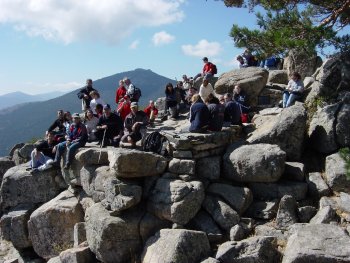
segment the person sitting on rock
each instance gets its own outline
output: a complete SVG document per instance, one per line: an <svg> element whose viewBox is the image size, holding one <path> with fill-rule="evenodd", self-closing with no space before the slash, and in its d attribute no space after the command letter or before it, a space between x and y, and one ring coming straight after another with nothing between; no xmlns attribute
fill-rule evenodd
<svg viewBox="0 0 350 263"><path fill-rule="evenodd" d="M242 112L244 113L248 113L249 112L249 108L247 104L247 98L248 98L245 92L244 92L239 84L236 84L233 90L233 100L240 104Z"/></svg>
<svg viewBox="0 0 350 263"><path fill-rule="evenodd" d="M85 113L84 123L87 129L88 137L88 142L91 142L96 140L97 139L95 135L95 132L98 130L96 129L99 119L92 113L94 112L90 109L88 109Z"/></svg>
<svg viewBox="0 0 350 263"><path fill-rule="evenodd" d="M145 112L140 110L138 110L138 105L136 102L132 102L131 105L131 112L126 118L124 122L124 135L122 139L123 142L127 142L129 143L134 147L136 146L136 142L142 139L143 133L145 133L146 127L148 123L148 118Z"/></svg>
<svg viewBox="0 0 350 263"><path fill-rule="evenodd" d="M182 80L183 84L183 89L186 91L188 91L192 86L190 79L187 77L188 76L184 74L182 77L183 81Z"/></svg>
<svg viewBox="0 0 350 263"><path fill-rule="evenodd" d="M56 153L55 158L53 164L55 166L59 166L61 158L65 150L67 149L66 161L65 162L64 169L68 169L73 161L76 151L81 147L85 145L88 139L87 131L85 125L81 121L81 119L78 113L74 113L72 117L73 117L73 122L70 127L68 136L66 136L66 141L59 143L56 147Z"/></svg>
<svg viewBox="0 0 350 263"><path fill-rule="evenodd" d="M130 97L127 95L125 95L123 99L122 99L118 105L117 110L116 109L117 113L121 118L124 123L126 117L131 111L130 105L131 105Z"/></svg>
<svg viewBox="0 0 350 263"><path fill-rule="evenodd" d="M236 59L238 63L239 68L245 68L249 66L248 63L243 56L239 55L236 57Z"/></svg>
<svg viewBox="0 0 350 263"><path fill-rule="evenodd" d="M93 83L94 82L90 79L87 79L86 81L86 85L84 88L80 89L79 93L77 94L78 98L82 100L82 110L85 111L90 108L90 103L92 99L90 95L90 92L95 90L92 85Z"/></svg>
<svg viewBox="0 0 350 263"><path fill-rule="evenodd" d="M64 112L64 111L60 109L60 110L57 111L57 118L51 125L46 132L46 136L47 136L49 132L53 132L55 136L55 140L60 141L63 139L66 134L66 128L64 124L65 123Z"/></svg>
<svg viewBox="0 0 350 263"><path fill-rule="evenodd" d="M119 81L119 86L117 90L116 91L116 96L115 100L116 104L119 104L126 94L127 92L126 88L124 86L124 81L122 80Z"/></svg>
<svg viewBox="0 0 350 263"><path fill-rule="evenodd" d="M49 131L46 136L46 140L42 141L37 144L34 145L34 149L31 153L31 166L32 172L42 171L47 169L51 167L50 165L55 157L56 146L58 142L54 139L55 134L51 131Z"/></svg>
<svg viewBox="0 0 350 263"><path fill-rule="evenodd" d="M204 64L202 71L202 73L198 73L194 78L194 80L195 82L197 78L202 77L204 78L202 79L206 79L208 80L212 79L215 74L216 74L215 69L215 65L209 61L207 57L205 57L202 59Z"/></svg>
<svg viewBox="0 0 350 263"><path fill-rule="evenodd" d="M90 102L90 107L93 111L95 115L96 114L95 109L96 105L99 104L104 105L102 106L106 105L106 104L100 96L99 92L95 90L91 92L90 91L90 95L92 99Z"/></svg>
<svg viewBox="0 0 350 263"><path fill-rule="evenodd" d="M303 83L301 79L301 75L297 72L294 72L291 76L291 78L283 94L283 108L285 108L293 105L296 100L301 98L303 93L304 87Z"/></svg>
<svg viewBox="0 0 350 263"><path fill-rule="evenodd" d="M209 94L206 103L211 117L209 123L209 127L208 129L212 131L221 131L224 121L225 106L222 104L220 104L219 99L216 98L213 94Z"/></svg>
<svg viewBox="0 0 350 263"><path fill-rule="evenodd" d="M166 100L165 103L165 118L168 114L169 111L170 113L170 117L174 119L178 117L177 101L176 92L174 88L172 83L169 82L166 86L165 89Z"/></svg>
<svg viewBox="0 0 350 263"><path fill-rule="evenodd" d="M68 135L69 129L70 126L73 120L72 117L71 113L68 111L67 110L64 114L64 122L65 130L65 134Z"/></svg>
<svg viewBox="0 0 350 263"><path fill-rule="evenodd" d="M104 112L103 116L100 117L97 124L96 129L95 135L99 142L99 144L103 147L111 145L119 148L119 144L123 133L123 122L121 117L116 114L112 112L109 104L108 104L104 106Z"/></svg>
<svg viewBox="0 0 350 263"><path fill-rule="evenodd" d="M190 110L190 123L189 131L193 133L201 133L206 132L209 126L210 117L210 113L208 107L205 105L201 99L199 94L195 94L192 98L192 104Z"/></svg>
<svg viewBox="0 0 350 263"><path fill-rule="evenodd" d="M153 100L150 100L149 104L144 110L144 111L147 115L149 119L150 122L153 123L158 115L158 110L155 106L155 104Z"/></svg>
<svg viewBox="0 0 350 263"><path fill-rule="evenodd" d="M226 93L224 96L225 102L225 112L224 116L225 126L228 125L232 124L233 125L241 125L241 113L240 104L232 100L232 96L230 93Z"/></svg>
<svg viewBox="0 0 350 263"><path fill-rule="evenodd" d="M207 99L209 95L209 94L213 94L214 92L214 90L212 86L207 79L204 79L202 85L200 86L199 93L200 96L202 101L205 102Z"/></svg>
<svg viewBox="0 0 350 263"><path fill-rule="evenodd" d="M187 91L186 95L185 99L186 99L188 105L191 105L192 101L191 100L193 96L193 95L198 94L197 88L196 90L193 86Z"/></svg>

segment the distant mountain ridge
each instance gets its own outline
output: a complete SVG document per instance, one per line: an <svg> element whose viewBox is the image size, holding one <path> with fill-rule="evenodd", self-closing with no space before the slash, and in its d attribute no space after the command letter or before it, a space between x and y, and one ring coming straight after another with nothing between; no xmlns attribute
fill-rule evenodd
<svg viewBox="0 0 350 263"><path fill-rule="evenodd" d="M0 156L6 156L13 145L20 142L26 142L34 138L41 138L47 129L56 118L57 109L62 109L66 111L77 112L81 112L81 101L77 98L78 89L61 96L47 101L35 102L31 102L16 106L9 111L0 112L1 125L0 126ZM140 100L140 105L146 105L150 99L155 99L164 96L164 91L165 85L169 82L175 83L175 81L157 74L150 70L140 69L134 69L136 70L119 73L93 81L93 87L99 91L103 100L111 105L114 110L116 106L115 101L115 93L120 79L126 76L130 78L133 83L142 90L142 96Z"/></svg>
<svg viewBox="0 0 350 263"><path fill-rule="evenodd" d="M31 95L23 92L17 91L15 92L9 93L2 95L0 95L0 109L4 109L10 107L20 104L28 102L43 101L55 98L63 95L68 92L55 91L53 92L39 94L35 95Z"/></svg>

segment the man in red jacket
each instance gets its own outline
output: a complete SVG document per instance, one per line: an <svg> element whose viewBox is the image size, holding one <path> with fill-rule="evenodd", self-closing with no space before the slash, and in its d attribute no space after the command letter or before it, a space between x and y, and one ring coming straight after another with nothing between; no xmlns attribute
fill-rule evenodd
<svg viewBox="0 0 350 263"><path fill-rule="evenodd" d="M125 87L124 86L124 81L122 80L119 81L119 86L117 90L116 91L116 96L115 101L117 105L121 100L122 99L123 99L126 94L127 91Z"/></svg>
<svg viewBox="0 0 350 263"><path fill-rule="evenodd" d="M203 68L202 73L197 74L194 78L195 81L198 77L203 77L204 79L209 80L217 73L216 67L213 63L209 62L208 58L206 57L205 57L202 59L204 64Z"/></svg>

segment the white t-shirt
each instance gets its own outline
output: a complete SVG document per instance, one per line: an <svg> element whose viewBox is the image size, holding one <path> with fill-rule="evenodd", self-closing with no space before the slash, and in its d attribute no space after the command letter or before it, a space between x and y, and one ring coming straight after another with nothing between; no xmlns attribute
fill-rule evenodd
<svg viewBox="0 0 350 263"><path fill-rule="evenodd" d="M203 102L208 98L209 94L213 93L214 95L214 90L211 84L209 82L208 84L205 88L203 84L200 87L199 94Z"/></svg>
<svg viewBox="0 0 350 263"><path fill-rule="evenodd" d="M104 101L100 98L96 99L92 99L90 103L90 109L94 112L92 113L96 114L95 108L97 104L100 104L104 106L106 105Z"/></svg>

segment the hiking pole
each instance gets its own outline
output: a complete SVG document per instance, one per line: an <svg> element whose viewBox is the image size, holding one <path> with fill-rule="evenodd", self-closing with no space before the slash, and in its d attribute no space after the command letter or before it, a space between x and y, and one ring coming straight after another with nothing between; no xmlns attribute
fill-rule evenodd
<svg viewBox="0 0 350 263"><path fill-rule="evenodd" d="M102 141L100 145L100 150L99 154L98 163L99 164L101 156L103 144L104 144L105 136L107 128L104 130L103 138Z"/></svg>

